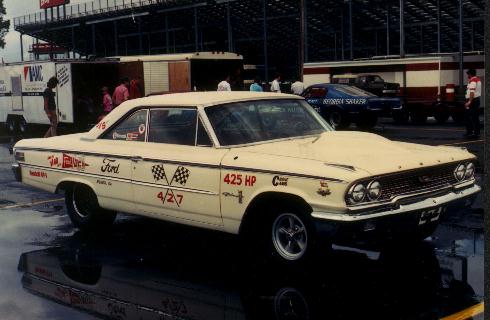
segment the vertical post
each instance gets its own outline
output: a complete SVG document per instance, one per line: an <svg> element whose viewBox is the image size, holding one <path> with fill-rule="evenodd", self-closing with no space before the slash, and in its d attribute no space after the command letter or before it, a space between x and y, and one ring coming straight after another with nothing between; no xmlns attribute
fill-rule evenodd
<svg viewBox="0 0 490 320"><path fill-rule="evenodd" d="M194 29L195 47L195 51L198 51L198 27L197 8L194 8Z"/></svg>
<svg viewBox="0 0 490 320"><path fill-rule="evenodd" d="M304 9L303 7L304 17L304 58L304 62L308 62L309 60L308 55L309 57L308 50L308 18L307 1L305 0Z"/></svg>
<svg viewBox="0 0 490 320"><path fill-rule="evenodd" d="M440 53L441 51L441 20L440 22L441 17L440 0L437 0L437 53Z"/></svg>
<svg viewBox="0 0 490 320"><path fill-rule="evenodd" d="M350 44L349 42L350 56L350 60L353 60L354 56L353 49L353 26L352 7L352 0L349 0L349 36Z"/></svg>
<svg viewBox="0 0 490 320"><path fill-rule="evenodd" d="M45 23L49 22L48 21L48 9L44 9L45 17Z"/></svg>
<svg viewBox="0 0 490 320"><path fill-rule="evenodd" d="M386 26L386 55L389 56L390 54L390 8L388 5L387 9Z"/></svg>
<svg viewBox="0 0 490 320"><path fill-rule="evenodd" d="M337 32L334 32L334 60L337 60L338 56L337 58Z"/></svg>
<svg viewBox="0 0 490 320"><path fill-rule="evenodd" d="M67 4L63 5L63 16L66 21L66 5Z"/></svg>
<svg viewBox="0 0 490 320"><path fill-rule="evenodd" d="M95 24L92 24L92 54L95 55L97 54L96 49L96 35Z"/></svg>
<svg viewBox="0 0 490 320"><path fill-rule="evenodd" d="M471 21L471 51L474 51L474 21Z"/></svg>
<svg viewBox="0 0 490 320"><path fill-rule="evenodd" d="M378 56L378 30L373 31L375 32L374 37L375 35L375 55Z"/></svg>
<svg viewBox="0 0 490 320"><path fill-rule="evenodd" d="M52 6L50 10L51 12L51 21L55 20L54 19L54 9Z"/></svg>
<svg viewBox="0 0 490 320"><path fill-rule="evenodd" d="M73 57L75 57L76 46L75 31L75 27L72 27L71 30L71 35L72 47Z"/></svg>
<svg viewBox="0 0 490 320"><path fill-rule="evenodd" d="M399 0L400 18L399 24L400 40L400 48L399 53L401 58L403 58L405 55L405 46L404 48L405 43L404 36L405 38L404 27L404 0Z"/></svg>
<svg viewBox="0 0 490 320"><path fill-rule="evenodd" d="M263 17L263 40L264 70L265 73L264 76L266 84L268 84L269 80L268 69L268 58L267 37L267 15L266 11L267 5L266 0L262 0L263 8L263 13L262 11Z"/></svg>
<svg viewBox="0 0 490 320"><path fill-rule="evenodd" d="M139 42L139 54L143 54L143 42L142 35L141 24L141 20L142 19L138 18L138 26Z"/></svg>
<svg viewBox="0 0 490 320"><path fill-rule="evenodd" d="M305 52L305 31L306 27L305 14L305 0L300 0L300 22L299 43L299 67L298 73L299 75L299 80L300 78L303 82L303 68Z"/></svg>
<svg viewBox="0 0 490 320"><path fill-rule="evenodd" d="M341 9L340 21L341 31L341 56L342 60L345 60L344 51L344 24L343 9Z"/></svg>
<svg viewBox="0 0 490 320"><path fill-rule="evenodd" d="M423 25L420 25L420 53L423 53L423 43L424 45L423 40Z"/></svg>
<svg viewBox="0 0 490 320"><path fill-rule="evenodd" d="M229 52L233 52L232 35L231 14L230 16L230 4L229 1L226 5L227 22L228 40L228 50Z"/></svg>
<svg viewBox="0 0 490 320"><path fill-rule="evenodd" d="M165 13L165 32L166 48L166 53L168 53L170 52L169 47L169 39L168 22L168 15L169 14Z"/></svg>
<svg viewBox="0 0 490 320"><path fill-rule="evenodd" d="M56 8L57 16L57 20L60 20L60 6L57 6Z"/></svg>
<svg viewBox="0 0 490 320"><path fill-rule="evenodd" d="M463 58L464 60L463 53L463 0L459 0L459 87L460 93L462 93L463 83L463 77L464 67L463 62L464 64Z"/></svg>
<svg viewBox="0 0 490 320"><path fill-rule="evenodd" d="M23 42L23 35L24 34L20 33L20 49L21 61L24 61L24 57L23 53L24 55Z"/></svg>
<svg viewBox="0 0 490 320"><path fill-rule="evenodd" d="M117 20L115 20L113 21L114 31L114 37L115 51L115 55L118 56L119 54L119 50L118 33L118 27Z"/></svg>

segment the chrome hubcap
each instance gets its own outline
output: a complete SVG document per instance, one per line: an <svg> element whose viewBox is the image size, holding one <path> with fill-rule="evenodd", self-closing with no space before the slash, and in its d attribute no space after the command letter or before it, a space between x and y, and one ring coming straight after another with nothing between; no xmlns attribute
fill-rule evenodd
<svg viewBox="0 0 490 320"><path fill-rule="evenodd" d="M89 194L86 189L77 185L73 188L72 201L73 207L76 214L82 218L86 218L90 213L92 209L93 203L92 204L91 194Z"/></svg>
<svg viewBox="0 0 490 320"><path fill-rule="evenodd" d="M272 238L275 249L282 257L288 260L297 260L303 256L307 248L307 232L305 226L299 217L291 213L285 213L278 216L273 223L272 232Z"/></svg>

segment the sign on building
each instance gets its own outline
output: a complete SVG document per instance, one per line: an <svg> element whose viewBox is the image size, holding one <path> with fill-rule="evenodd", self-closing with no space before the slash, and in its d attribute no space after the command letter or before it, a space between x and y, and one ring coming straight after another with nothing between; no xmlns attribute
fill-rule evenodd
<svg viewBox="0 0 490 320"><path fill-rule="evenodd" d="M71 3L70 2L70 0L40 0L40 7L41 9L45 9L49 8L63 5Z"/></svg>

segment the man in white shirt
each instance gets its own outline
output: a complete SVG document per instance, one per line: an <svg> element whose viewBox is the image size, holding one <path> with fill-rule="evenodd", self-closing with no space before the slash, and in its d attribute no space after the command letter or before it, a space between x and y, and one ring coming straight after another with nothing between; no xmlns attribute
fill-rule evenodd
<svg viewBox="0 0 490 320"><path fill-rule="evenodd" d="M224 79L226 80L221 81L218 85L217 91L231 91L231 87L229 81L230 83L230 76L228 76Z"/></svg>
<svg viewBox="0 0 490 320"><path fill-rule="evenodd" d="M304 85L301 81L297 80L291 86L291 91L293 94L300 95L303 93L304 89Z"/></svg>
<svg viewBox="0 0 490 320"><path fill-rule="evenodd" d="M276 76L274 80L272 81L271 88L270 87L271 92L274 92L281 93L280 83L281 77L281 75L280 74L276 74Z"/></svg>
<svg viewBox="0 0 490 320"><path fill-rule="evenodd" d="M481 92L481 81L476 75L476 69L470 69L467 71L468 81L466 96L465 110L466 120L466 128L467 132L465 136L474 138L478 137L480 133L480 129L479 112Z"/></svg>

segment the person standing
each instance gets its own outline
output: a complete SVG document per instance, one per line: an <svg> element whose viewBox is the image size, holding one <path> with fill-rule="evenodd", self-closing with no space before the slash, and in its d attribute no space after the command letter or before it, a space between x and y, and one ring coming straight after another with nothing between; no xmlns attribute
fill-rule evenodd
<svg viewBox="0 0 490 320"><path fill-rule="evenodd" d="M261 85L260 84L260 78L255 76L254 81L250 86L250 91L257 92L263 92L263 89Z"/></svg>
<svg viewBox="0 0 490 320"><path fill-rule="evenodd" d="M44 136L45 138L57 136L58 117L57 114L55 98L55 94L52 90L57 86L59 82L56 77L52 77L48 80L47 87L43 93L44 109L48 118L50 122L50 127L47 131Z"/></svg>
<svg viewBox="0 0 490 320"><path fill-rule="evenodd" d="M480 134L480 129L479 112L481 92L481 81L476 75L476 69L470 69L466 72L468 77L468 82L466 94L465 96L466 100L465 107L466 129L467 130L466 137L477 138Z"/></svg>
<svg viewBox="0 0 490 320"><path fill-rule="evenodd" d="M115 108L121 104L129 99L129 92L128 88L129 84L129 79L127 78L122 78L120 84L114 91L112 99L113 101L113 108Z"/></svg>
<svg viewBox="0 0 490 320"><path fill-rule="evenodd" d="M296 95L301 95L303 93L304 89L304 83L298 80L291 85L291 92Z"/></svg>
<svg viewBox="0 0 490 320"><path fill-rule="evenodd" d="M230 76L228 75L225 79L218 84L217 91L231 91L230 80Z"/></svg>
<svg viewBox="0 0 490 320"><path fill-rule="evenodd" d="M278 73L277 73L274 80L272 81L271 88L270 87L272 93L273 92L281 93L280 83L281 79L281 75Z"/></svg>
<svg viewBox="0 0 490 320"><path fill-rule="evenodd" d="M142 78L138 76L138 77L132 80L131 79L129 92L130 96L130 99L134 99L141 98L142 96L141 79Z"/></svg>
<svg viewBox="0 0 490 320"><path fill-rule="evenodd" d="M111 112L113 108L113 104L112 99L109 93L108 87L104 86L102 89L103 101L102 99L103 105L103 111L105 115L106 115Z"/></svg>

